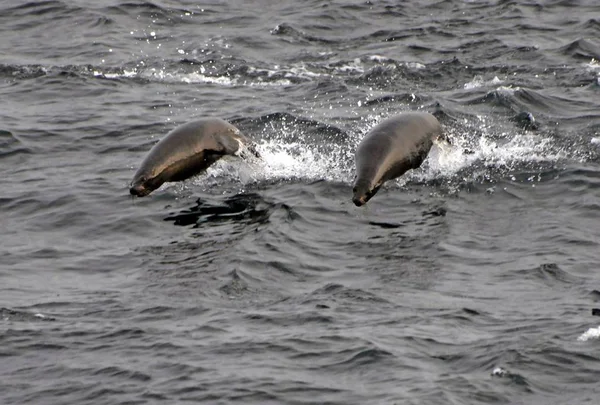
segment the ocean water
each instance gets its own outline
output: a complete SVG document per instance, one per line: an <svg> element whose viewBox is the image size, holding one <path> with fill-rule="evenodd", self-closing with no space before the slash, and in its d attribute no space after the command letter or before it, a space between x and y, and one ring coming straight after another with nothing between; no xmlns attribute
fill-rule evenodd
<svg viewBox="0 0 600 405"><path fill-rule="evenodd" d="M0 1L0 404L597 404L600 397L600 316L600 232L600 7L596 0L291 1L87 0ZM141 200L128 195L128 183L151 146L177 125L208 115L230 120L258 144L263 161L221 160L204 174L182 183L168 184ZM386 184L364 208L351 204L355 147L366 132L384 118L409 110L431 111L438 117L453 146L434 147L422 167Z"/></svg>

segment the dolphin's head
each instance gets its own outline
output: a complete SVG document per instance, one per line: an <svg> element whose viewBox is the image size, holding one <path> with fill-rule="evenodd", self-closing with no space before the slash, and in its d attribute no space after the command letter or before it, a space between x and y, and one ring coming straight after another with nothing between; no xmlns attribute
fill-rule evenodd
<svg viewBox="0 0 600 405"><path fill-rule="evenodd" d="M143 197L148 195L153 191L159 188L164 182L161 178L163 176L153 176L149 173L145 171L137 172L130 185L130 189L129 190L131 195L139 197Z"/></svg>
<svg viewBox="0 0 600 405"><path fill-rule="evenodd" d="M381 186L381 182L377 183L374 183L364 178L359 177L355 179L353 187L353 195L352 202L357 206L361 206L367 203L377 192Z"/></svg>

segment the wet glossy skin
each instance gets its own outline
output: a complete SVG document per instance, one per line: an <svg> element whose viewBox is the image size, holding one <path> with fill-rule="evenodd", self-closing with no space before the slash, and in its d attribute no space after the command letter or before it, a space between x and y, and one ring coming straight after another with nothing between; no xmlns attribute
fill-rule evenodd
<svg viewBox="0 0 600 405"><path fill-rule="evenodd" d="M435 138L441 135L442 131L438 121L432 114L421 112L408 112L387 119L381 122L367 133L357 148L355 155L356 175L353 187L353 196L352 200L356 206L361 206L367 203L377 192L386 181L399 177L409 170L418 168L427 156Z"/></svg>
<svg viewBox="0 0 600 405"><path fill-rule="evenodd" d="M164 182L182 181L201 173L223 156L237 154L244 146L248 146L251 153L258 155L249 141L236 127L219 118L206 118L181 125L170 132L151 149L133 178L130 188L130 193L135 196L142 197L147 195L161 186Z"/></svg>

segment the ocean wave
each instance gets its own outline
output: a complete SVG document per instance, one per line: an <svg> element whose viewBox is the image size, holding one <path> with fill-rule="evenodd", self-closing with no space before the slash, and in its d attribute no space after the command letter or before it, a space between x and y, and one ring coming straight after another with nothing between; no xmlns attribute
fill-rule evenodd
<svg viewBox="0 0 600 405"><path fill-rule="evenodd" d="M523 403L597 403L597 314L600 129L597 1L499 2L437 0L393 2L354 1L204 2L149 0L83 2L22 0L0 4L0 30L7 48L0 66L0 157L2 161L0 301L0 403L228 402L233 403ZM151 146L177 124L213 115L230 121L257 144L263 160L226 157L190 181L170 183L145 198L132 198L127 189L132 175ZM351 201L356 144L382 119L410 110L434 112L451 143L436 143L422 166L385 185L367 206L358 209Z"/></svg>

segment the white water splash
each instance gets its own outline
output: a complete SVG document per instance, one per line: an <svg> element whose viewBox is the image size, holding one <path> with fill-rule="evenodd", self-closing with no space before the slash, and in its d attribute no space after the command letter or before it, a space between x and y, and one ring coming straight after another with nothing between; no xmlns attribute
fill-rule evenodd
<svg viewBox="0 0 600 405"><path fill-rule="evenodd" d="M278 140L269 140L258 144L257 148L261 154L262 159L253 159L248 162L229 158L223 159L208 169L206 177L214 182L225 177L245 184L260 181L278 181L295 180L310 181L323 180L350 184L354 178L353 147L334 146L325 153L317 148L299 141L289 142ZM468 150L459 143L451 145L441 142L435 143L421 168L411 171L397 179L387 183L387 186L402 186L411 181L429 181L442 177L448 179L455 177L461 171L481 161L485 167L504 167L509 170L514 166L524 162L545 162L559 160L563 156L550 151L551 143L550 139L518 135L503 145L499 145L489 138L480 138L475 148ZM201 184L205 182L201 176L197 181ZM475 178L479 176L477 172L469 175Z"/></svg>
<svg viewBox="0 0 600 405"><path fill-rule="evenodd" d="M599 71L598 73L600 74L600 61L599 61L594 58L592 58L590 62L586 64L584 64L588 70L593 71Z"/></svg>
<svg viewBox="0 0 600 405"><path fill-rule="evenodd" d="M493 376L503 377L509 374L508 371L501 367L495 367L491 374Z"/></svg>
<svg viewBox="0 0 600 405"><path fill-rule="evenodd" d="M408 62L404 64L409 68L416 69L425 69L426 67L427 66L418 62Z"/></svg>
<svg viewBox="0 0 600 405"><path fill-rule="evenodd" d="M478 88L483 86L494 85L499 84L504 82L496 76L491 80L487 81L486 81L480 76L475 76L471 82L465 83L463 87L468 90L471 89Z"/></svg>
<svg viewBox="0 0 600 405"><path fill-rule="evenodd" d="M486 167L505 168L509 171L524 163L531 162L555 162L565 157L562 153L553 151L553 141L549 138L545 138L535 135L515 135L509 140L501 144L487 136L481 136L474 144L466 134L461 137L452 139L452 145L441 142L434 143L429 155L422 167L415 171L405 180L399 179L400 184L404 184L407 180L429 181L440 177L451 178L462 170L479 163ZM478 173L471 173L472 178L478 177Z"/></svg>
<svg viewBox="0 0 600 405"><path fill-rule="evenodd" d="M339 73L356 73L361 74L365 72L365 68L363 64L359 58L355 58L353 61L339 66L329 66L329 68L332 68L334 72Z"/></svg>
<svg viewBox="0 0 600 405"><path fill-rule="evenodd" d="M301 78L312 79L324 76L328 76L325 74L312 71L310 68L303 63L298 64L294 64L287 70L283 71L285 77L294 78ZM280 71L274 71L274 73L281 73Z"/></svg>
<svg viewBox="0 0 600 405"><path fill-rule="evenodd" d="M271 140L257 144L257 149L261 155L260 159L253 158L248 161L229 159L221 159L207 170L207 177L216 179L224 176L245 183L269 180L297 180L312 181L321 180L341 182L348 181L349 176L348 163L349 159L340 160L333 155L343 155L341 148L325 153L300 142L286 142ZM198 178L199 183L203 182L202 178Z"/></svg>
<svg viewBox="0 0 600 405"><path fill-rule="evenodd" d="M584 342L590 339L596 339L600 338L600 326L596 327L598 328L590 328L576 339L579 341L583 341Z"/></svg>
<svg viewBox="0 0 600 405"><path fill-rule="evenodd" d="M520 91L521 90L519 86L513 87L511 85L507 86L499 86L496 90L496 91L498 94L502 94L513 95L516 91Z"/></svg>
<svg viewBox="0 0 600 405"><path fill-rule="evenodd" d="M367 58L367 59L374 62L381 63L389 62L393 62L393 59L390 58L385 56L379 55L372 55Z"/></svg>
<svg viewBox="0 0 600 405"><path fill-rule="evenodd" d="M262 157L248 161L227 157L222 159L209 168L205 175L197 177L195 183L205 186L224 182L223 178L244 184L266 181L311 181L322 180L351 184L354 177L354 152L357 144L367 131L383 118L379 116L367 116L358 124L360 128L348 139L346 144L330 144L325 148L306 141L302 130L292 125L285 125L280 134L273 136L277 131L270 130L256 146ZM491 128L483 117L476 130L477 136L467 129L449 129L452 145L445 142L435 142L427 158L419 169L408 172L396 180L386 183L387 187L401 187L410 181L425 182L442 178L450 181L460 174L460 181L468 181L477 180L487 168L499 168L508 173L526 163L556 162L566 156L555 147L553 140L539 135L521 134L505 134L506 138L498 140L486 132ZM468 169L476 166L481 170L473 171Z"/></svg>

